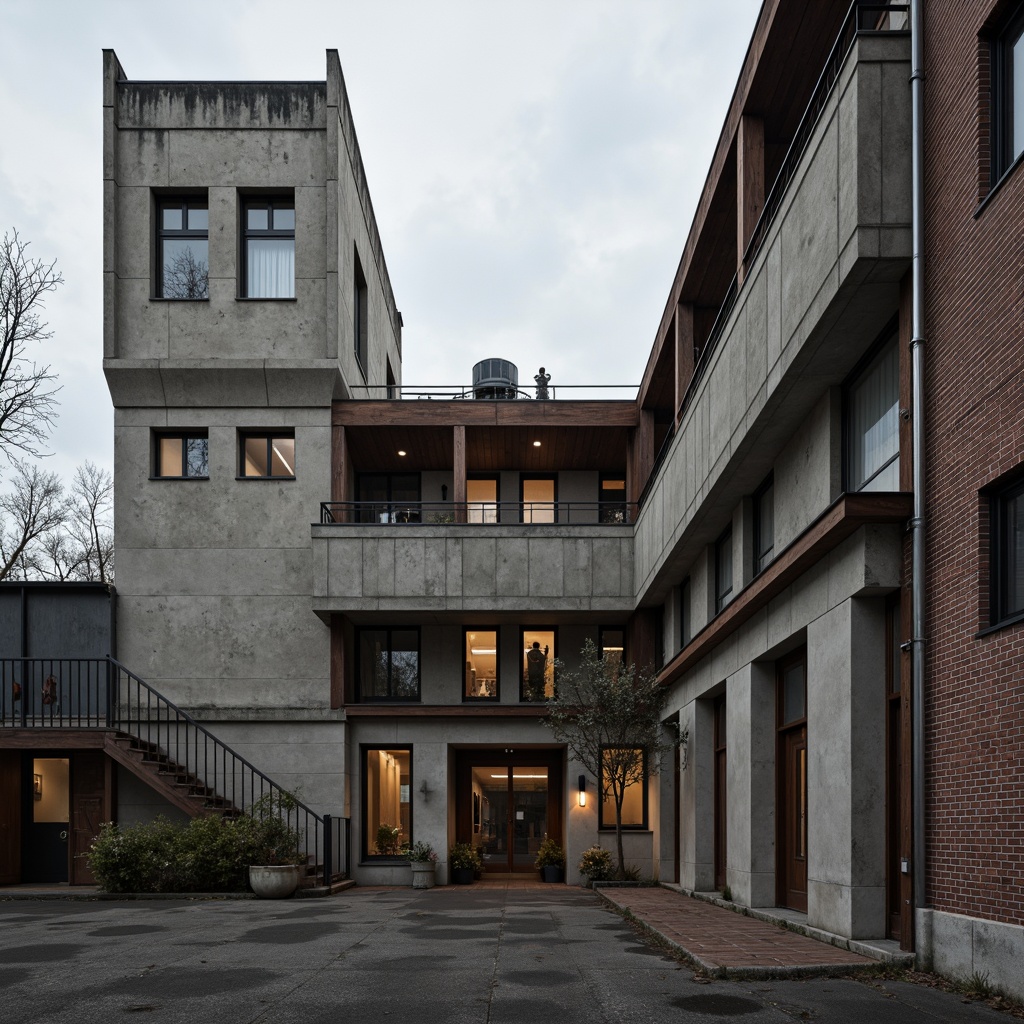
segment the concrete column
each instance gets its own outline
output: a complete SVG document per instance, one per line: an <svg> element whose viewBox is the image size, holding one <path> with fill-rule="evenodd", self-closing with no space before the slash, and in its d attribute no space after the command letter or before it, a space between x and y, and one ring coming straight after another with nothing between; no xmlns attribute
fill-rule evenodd
<svg viewBox="0 0 1024 1024"><path fill-rule="evenodd" d="M680 712L681 729L688 732L688 741L682 754L685 758L680 774L680 883L684 888L700 891L714 891L714 771L713 752L714 722L712 702L708 700L695 700L684 706Z"/></svg>
<svg viewBox="0 0 1024 1024"><path fill-rule="evenodd" d="M744 113L739 122L736 145L737 159L737 282L741 285L745 275L743 255L764 205L765 196L764 143L764 127L762 118Z"/></svg>
<svg viewBox="0 0 1024 1024"><path fill-rule="evenodd" d="M726 705L727 847L727 880L734 901L750 907L775 906L775 673L773 664L749 663L728 679Z"/></svg>
<svg viewBox="0 0 1024 1024"><path fill-rule="evenodd" d="M850 598L809 624L807 631L808 832L808 924L852 938L883 937L886 933L885 896L885 601L878 598Z"/></svg>

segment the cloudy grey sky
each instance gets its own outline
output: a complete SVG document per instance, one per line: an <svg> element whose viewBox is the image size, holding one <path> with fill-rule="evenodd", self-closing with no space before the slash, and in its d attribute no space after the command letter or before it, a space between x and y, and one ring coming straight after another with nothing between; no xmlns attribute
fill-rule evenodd
<svg viewBox="0 0 1024 1024"><path fill-rule="evenodd" d="M51 466L67 478L84 458L112 467L112 412L101 370L101 48L114 47L129 77L140 79L324 79L326 48L339 50L394 291L405 321L403 380L412 385L468 383L473 362L492 355L512 359L528 381L543 363L556 384L637 384L640 380L761 0L288 0L174 0L0 0L0 230L16 227L38 258L56 258L67 282L48 302L47 316L55 335L42 358L58 370L63 388Z"/></svg>

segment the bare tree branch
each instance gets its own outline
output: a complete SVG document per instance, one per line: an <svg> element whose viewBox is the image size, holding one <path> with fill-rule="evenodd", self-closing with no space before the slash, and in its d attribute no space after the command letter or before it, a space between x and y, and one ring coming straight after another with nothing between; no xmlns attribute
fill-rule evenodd
<svg viewBox="0 0 1024 1024"><path fill-rule="evenodd" d="M7 578L22 580L38 578L40 571L35 559L34 545L37 540L63 526L69 510L60 481L55 473L42 471L39 467L16 461L12 492L0 495L0 580Z"/></svg>
<svg viewBox="0 0 1024 1024"><path fill-rule="evenodd" d="M0 451L11 460L16 452L35 455L43 454L43 446L56 418L56 376L47 365L40 365L31 359L27 348L34 343L44 341L53 336L41 316L46 294L54 291L63 281L62 275L55 270L56 261L49 263L27 257L28 243L21 240L16 230L5 234L0 249Z"/></svg>

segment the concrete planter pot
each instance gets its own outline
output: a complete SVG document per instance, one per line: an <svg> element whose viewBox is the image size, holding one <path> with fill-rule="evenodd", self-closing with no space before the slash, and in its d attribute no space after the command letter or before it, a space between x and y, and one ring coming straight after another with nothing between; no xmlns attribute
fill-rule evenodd
<svg viewBox="0 0 1024 1024"><path fill-rule="evenodd" d="M280 899L290 897L297 889L301 874L301 867L297 865L263 865L249 867L249 886L258 897L268 899Z"/></svg>
<svg viewBox="0 0 1024 1024"><path fill-rule="evenodd" d="M428 861L411 861L410 866L412 870L412 887L415 889L428 889L435 886L435 863Z"/></svg>
<svg viewBox="0 0 1024 1024"><path fill-rule="evenodd" d="M545 865L540 870L543 882L548 883L564 883L564 867Z"/></svg>

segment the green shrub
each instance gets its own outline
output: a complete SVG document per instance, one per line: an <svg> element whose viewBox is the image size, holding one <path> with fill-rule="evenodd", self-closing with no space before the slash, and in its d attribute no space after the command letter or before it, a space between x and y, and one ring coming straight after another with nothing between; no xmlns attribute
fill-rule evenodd
<svg viewBox="0 0 1024 1024"><path fill-rule="evenodd" d="M582 854L578 867L579 872L587 877L590 882L609 880L612 876L612 865L610 852L596 845L588 849Z"/></svg>
<svg viewBox="0 0 1024 1024"><path fill-rule="evenodd" d="M154 822L121 828L113 823L103 823L88 855L89 864L101 888L112 893L149 892L168 891L166 887L172 875L171 866L174 844L179 828L159 816Z"/></svg>
<svg viewBox="0 0 1024 1024"><path fill-rule="evenodd" d="M565 862L565 854L560 844L552 838L545 835L537 853L535 867L539 869L546 867L564 868Z"/></svg>

